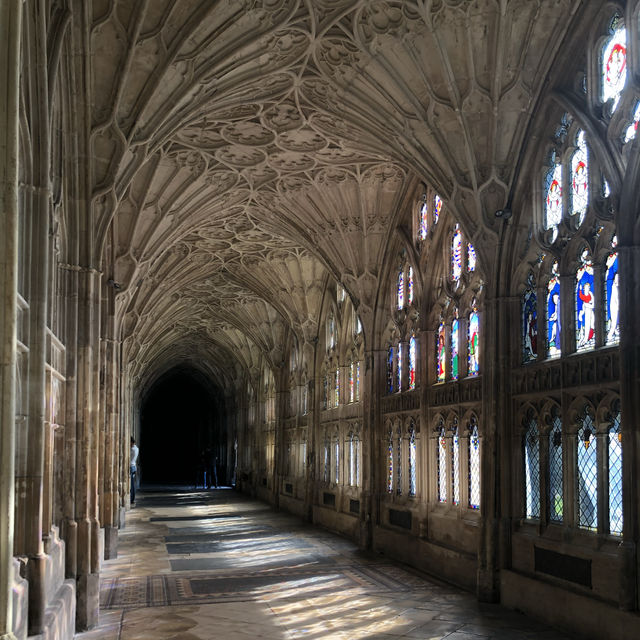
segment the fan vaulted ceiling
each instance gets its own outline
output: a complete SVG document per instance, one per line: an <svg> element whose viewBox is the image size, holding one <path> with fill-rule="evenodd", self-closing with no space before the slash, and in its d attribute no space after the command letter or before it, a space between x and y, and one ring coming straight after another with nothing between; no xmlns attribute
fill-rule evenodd
<svg viewBox="0 0 640 640"><path fill-rule="evenodd" d="M92 0L93 173L100 252L112 256L113 277L121 286L116 307L128 358L136 360L138 373L180 359L206 359L221 381L244 367L257 371L260 354L280 363L285 335L291 328L302 341L317 335L322 294L328 274L343 282L358 305L365 324L373 309L387 240L403 214L400 205L421 179L437 188L482 252L482 240L492 239L493 212L505 204L528 122L543 81L577 4L570 0L433 0L396 2L328 0Z"/></svg>

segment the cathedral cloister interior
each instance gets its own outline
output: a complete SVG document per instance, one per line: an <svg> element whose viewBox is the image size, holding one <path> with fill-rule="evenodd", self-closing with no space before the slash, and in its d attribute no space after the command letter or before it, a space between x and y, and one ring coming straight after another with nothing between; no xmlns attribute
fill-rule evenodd
<svg viewBox="0 0 640 640"><path fill-rule="evenodd" d="M640 318L640 0L3 0L0 4L0 265L0 639L67 639L100 625L106 583L128 530L143 532L160 516L131 503L130 437L140 446L137 482L193 487L215 463L221 494L270 508L275 516L339 534L346 543L463 590L465 600L519 611L575 637L640 639Z"/></svg>

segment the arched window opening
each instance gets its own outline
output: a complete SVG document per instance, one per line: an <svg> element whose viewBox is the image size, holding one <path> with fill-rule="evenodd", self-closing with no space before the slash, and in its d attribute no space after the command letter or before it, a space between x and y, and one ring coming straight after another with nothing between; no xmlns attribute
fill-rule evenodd
<svg viewBox="0 0 640 640"><path fill-rule="evenodd" d="M576 346L578 350L585 350L595 347L595 307L594 274L593 265L588 251L584 250L581 255L580 261L581 263L576 272L576 295L575 302L576 324Z"/></svg>
<svg viewBox="0 0 640 640"><path fill-rule="evenodd" d="M412 334L409 341L409 365L408 370L409 378L408 385L409 389L415 389L416 383L416 340L415 335Z"/></svg>
<svg viewBox="0 0 640 640"><path fill-rule="evenodd" d="M563 463L562 426L560 417L556 408L552 414L552 427L548 435L549 451L548 497L549 499L549 517L551 521L562 522L563 518L563 507L564 503L563 494Z"/></svg>
<svg viewBox="0 0 640 640"><path fill-rule="evenodd" d="M438 487L438 501L442 503L447 503L447 448L446 433L444 424L441 420L438 431L438 448L437 465Z"/></svg>
<svg viewBox="0 0 640 640"><path fill-rule="evenodd" d="M459 322L457 309L455 310L453 319L451 325L451 341L450 352L451 374L451 380L457 380L459 376Z"/></svg>
<svg viewBox="0 0 640 640"><path fill-rule="evenodd" d="M480 335L479 320L479 316L475 299L472 302L472 310L469 315L468 320L467 342L468 356L468 376L477 376L479 373L479 339Z"/></svg>
<svg viewBox="0 0 640 640"><path fill-rule="evenodd" d="M468 471L468 479L469 485L468 489L469 501L469 507L472 509L480 509L480 441L477 422L474 416L470 419L469 432Z"/></svg>
<svg viewBox="0 0 640 640"><path fill-rule="evenodd" d="M640 101L637 101L633 110L630 122L625 131L623 138L623 142L625 144L634 140L637 134L638 124L640 121Z"/></svg>
<svg viewBox="0 0 640 640"><path fill-rule="evenodd" d="M576 137L576 148L572 155L571 162L571 214L579 218L579 225L583 222L586 214L589 202L589 174L588 153L585 132L580 130Z"/></svg>
<svg viewBox="0 0 640 640"><path fill-rule="evenodd" d="M388 493L392 493L393 489L394 463L394 451L393 432L390 427L388 434L387 443L387 489Z"/></svg>
<svg viewBox="0 0 640 640"><path fill-rule="evenodd" d="M524 365L528 362L535 361L537 357L537 297L534 278L531 272L528 277L527 286L522 296L522 315L521 319L522 335L522 358Z"/></svg>
<svg viewBox="0 0 640 640"><path fill-rule="evenodd" d="M460 460L459 451L458 420L454 418L451 428L452 437L451 440L451 470L452 502L454 505L458 505L460 501L460 484L459 461Z"/></svg>
<svg viewBox="0 0 640 640"><path fill-rule="evenodd" d="M427 196L425 192L422 197L419 210L419 228L418 235L421 240L425 240L427 238L429 227L428 221L429 213L429 208L427 202Z"/></svg>
<svg viewBox="0 0 640 640"><path fill-rule="evenodd" d="M387 393L391 394L394 390L394 350L393 346L388 346L387 363Z"/></svg>
<svg viewBox="0 0 640 640"><path fill-rule="evenodd" d="M607 257L605 267L606 324L606 345L618 344L619 339L619 296L618 271L617 236L613 236L611 244L611 250Z"/></svg>
<svg viewBox="0 0 640 640"><path fill-rule="evenodd" d="M442 210L443 202L439 195L436 194L434 197L434 213L433 218L434 226L437 224Z"/></svg>
<svg viewBox="0 0 640 640"><path fill-rule="evenodd" d="M453 282L457 284L460 280L462 273L462 232L458 224L456 223L453 234L451 246L451 275Z"/></svg>
<svg viewBox="0 0 640 640"><path fill-rule="evenodd" d="M585 408L577 435L577 477L576 481L577 493L578 521L580 527L595 531L597 527L598 498L597 493L598 476L597 463L597 438L595 428L589 410Z"/></svg>
<svg viewBox="0 0 640 640"><path fill-rule="evenodd" d="M622 444L621 415L618 403L614 408L610 421L608 433L608 524L610 533L616 535L621 535L623 528L622 478Z"/></svg>
<svg viewBox="0 0 640 640"><path fill-rule="evenodd" d="M333 457L334 461L333 470L333 480L337 485L340 480L340 445L339 440L337 436L335 436L333 442Z"/></svg>
<svg viewBox="0 0 640 640"><path fill-rule="evenodd" d="M398 273L397 282L397 309L403 309L405 302L405 288L404 273L404 269L405 268L401 267Z"/></svg>
<svg viewBox="0 0 640 640"><path fill-rule="evenodd" d="M443 321L441 317L436 338L436 363L437 367L436 374L436 378L437 382L444 382L446 370L445 364L446 360L446 351L445 328Z"/></svg>
<svg viewBox="0 0 640 640"><path fill-rule="evenodd" d="M397 430L396 450L397 460L396 483L396 491L397 495L402 495L402 435L401 429L399 426Z"/></svg>
<svg viewBox="0 0 640 640"><path fill-rule="evenodd" d="M551 358L560 356L561 352L560 343L560 332L561 328L560 317L560 280L557 260L553 263L552 270L547 286L547 356Z"/></svg>
<svg viewBox="0 0 640 640"><path fill-rule="evenodd" d="M416 493L416 440L414 423L412 423L409 428L409 468L409 496L415 497Z"/></svg>
<svg viewBox="0 0 640 640"><path fill-rule="evenodd" d="M470 273L475 271L476 267L476 263L477 261L475 249L472 243L467 243L467 271Z"/></svg>
<svg viewBox="0 0 640 640"><path fill-rule="evenodd" d="M608 104L612 114L616 109L625 86L627 75L627 56L626 29L620 16L616 15L612 20L610 28L610 36L603 46L601 60L601 98L603 103Z"/></svg>
<svg viewBox="0 0 640 640"><path fill-rule="evenodd" d="M531 411L526 422L526 430L524 438L524 450L525 494L525 517L536 519L540 518L540 448L538 427L537 422Z"/></svg>
<svg viewBox="0 0 640 640"><path fill-rule="evenodd" d="M399 343L397 347L396 377L396 388L398 392L402 391L402 384L403 380L402 373L403 349L402 343Z"/></svg>
<svg viewBox="0 0 640 640"><path fill-rule="evenodd" d="M563 204L562 173L562 167L557 158L557 154L553 151L550 157L550 167L547 172L544 181L545 205L545 229L551 229L557 227L562 220Z"/></svg>

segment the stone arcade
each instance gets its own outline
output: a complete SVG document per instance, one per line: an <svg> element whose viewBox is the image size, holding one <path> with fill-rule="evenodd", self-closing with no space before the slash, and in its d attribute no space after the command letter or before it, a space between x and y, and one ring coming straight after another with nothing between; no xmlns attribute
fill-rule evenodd
<svg viewBox="0 0 640 640"><path fill-rule="evenodd" d="M129 507L129 436L146 446L153 440L140 417L146 399L181 370L200 382L212 397L209 426L188 437L217 459L220 481L473 592L479 600L503 603L590 638L629 638L639 633L640 439L640 195L640 3L636 0L5 0L0 4L1 116L0 352L0 638L67 638L98 623L101 562L115 557Z"/></svg>

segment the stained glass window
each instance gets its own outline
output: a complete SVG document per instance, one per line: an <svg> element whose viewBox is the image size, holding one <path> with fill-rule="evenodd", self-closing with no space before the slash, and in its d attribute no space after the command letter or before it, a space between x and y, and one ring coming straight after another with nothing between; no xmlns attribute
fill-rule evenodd
<svg viewBox="0 0 640 640"><path fill-rule="evenodd" d="M533 286L533 280L531 276L530 281L530 285L523 294L522 299L522 317L521 319L522 325L523 364L537 359L537 297L535 289Z"/></svg>
<svg viewBox="0 0 640 640"><path fill-rule="evenodd" d="M444 424L441 424L439 432L438 443L437 474L438 472L438 498L439 502L444 503L447 501L447 473L446 469L447 463L447 444Z"/></svg>
<svg viewBox="0 0 640 640"><path fill-rule="evenodd" d="M475 271L476 265L476 259L477 261L475 249L471 243L467 243L467 272L471 272Z"/></svg>
<svg viewBox="0 0 640 640"><path fill-rule="evenodd" d="M476 306L476 301L473 300L472 305L472 309L468 319L468 334L467 338L468 342L468 376L475 376L479 374L479 317Z"/></svg>
<svg viewBox="0 0 640 640"><path fill-rule="evenodd" d="M402 429L398 428L397 433L397 462L396 485L396 493L401 496L402 492L402 437L401 430Z"/></svg>
<svg viewBox="0 0 640 640"><path fill-rule="evenodd" d="M355 382L354 378L355 368L355 363L353 360L349 365L349 377L348 381L349 393L349 403L353 403L355 399Z"/></svg>
<svg viewBox="0 0 640 640"><path fill-rule="evenodd" d="M404 272L401 268L398 274L397 285L397 308L402 309L404 305Z"/></svg>
<svg viewBox="0 0 640 640"><path fill-rule="evenodd" d="M327 327L327 341L328 349L334 348L336 343L335 326L335 320L333 316L330 316L328 320Z"/></svg>
<svg viewBox="0 0 640 640"><path fill-rule="evenodd" d="M611 246L612 250L607 257L606 261L605 284L606 306L606 344L616 344L619 340L619 306L618 265L618 255L616 250L617 244L617 237L613 236Z"/></svg>
<svg viewBox="0 0 640 640"><path fill-rule="evenodd" d="M551 521L560 522L563 520L563 460L562 427L560 417L556 411L553 415L552 420L552 428L548 436L549 444L549 479L548 486L549 508L549 516Z"/></svg>
<svg viewBox="0 0 640 640"><path fill-rule="evenodd" d="M356 434L355 439L355 455L354 459L355 471L355 486L358 487L360 486L360 469L361 449L361 445L359 437Z"/></svg>
<svg viewBox="0 0 640 640"><path fill-rule="evenodd" d="M394 389L394 377L393 373L394 365L394 351L392 346L389 346L388 350L387 363L387 389L388 393L393 393Z"/></svg>
<svg viewBox="0 0 640 640"><path fill-rule="evenodd" d="M445 326L441 319L438 329L436 344L436 355L437 377L437 382L444 382L445 380L446 345L445 336Z"/></svg>
<svg viewBox="0 0 640 640"><path fill-rule="evenodd" d="M334 375L334 407L338 407L340 403L340 369L336 367Z"/></svg>
<svg viewBox="0 0 640 640"><path fill-rule="evenodd" d="M408 269L407 280L407 301L410 306L413 303L414 297L414 286L413 269L410 265Z"/></svg>
<svg viewBox="0 0 640 640"><path fill-rule="evenodd" d="M524 439L525 503L525 512L526 518L540 518L540 448L538 428L536 420L531 413L528 418Z"/></svg>
<svg viewBox="0 0 640 640"><path fill-rule="evenodd" d="M442 200L439 195L435 195L434 198L434 215L433 219L434 221L434 225L437 224L442 208L443 203Z"/></svg>
<svg viewBox="0 0 640 640"><path fill-rule="evenodd" d="M578 216L580 224L583 222L587 210L589 199L589 184L588 153L586 143L585 132L581 130L577 135L576 142L577 147L572 156L571 161L571 210L572 214Z"/></svg>
<svg viewBox="0 0 640 640"><path fill-rule="evenodd" d="M333 444L334 452L334 481L337 485L339 482L339 472L340 450L339 441L337 437L336 437Z"/></svg>
<svg viewBox="0 0 640 640"><path fill-rule="evenodd" d="M349 445L349 486L355 486L355 444L354 437L353 433L349 433L348 439Z"/></svg>
<svg viewBox="0 0 640 640"><path fill-rule="evenodd" d="M390 494L393 490L393 480L394 462L393 433L390 428L388 435L387 448L387 490Z"/></svg>
<svg viewBox="0 0 640 640"><path fill-rule="evenodd" d="M424 195L423 200L420 207L419 220L419 236L422 240L426 239L428 232L428 206L426 198L426 195Z"/></svg>
<svg viewBox="0 0 640 640"><path fill-rule="evenodd" d="M631 122L625 131L623 138L624 143L630 142L631 140L635 139L637 133L638 125L640 118L640 101L638 101L635 106Z"/></svg>
<svg viewBox="0 0 640 640"><path fill-rule="evenodd" d="M453 504L458 505L460 500L460 489L459 456L459 440L457 419L455 419L451 429L452 430L451 451L451 470L452 492L452 500Z"/></svg>
<svg viewBox="0 0 640 640"><path fill-rule="evenodd" d="M451 251L451 272L453 281L457 283L460 279L462 272L462 233L458 224L456 224L452 238Z"/></svg>
<svg viewBox="0 0 640 640"><path fill-rule="evenodd" d="M409 389L415 389L416 383L416 339L414 335L411 335L409 342Z"/></svg>
<svg viewBox="0 0 640 640"><path fill-rule="evenodd" d="M355 397L356 401L360 401L360 361L357 361L356 364L355 388Z"/></svg>
<svg viewBox="0 0 640 640"><path fill-rule="evenodd" d="M579 526L585 528L593 530L597 530L597 439L594 424L589 412L585 410L580 428L577 435L577 489Z"/></svg>
<svg viewBox="0 0 640 640"><path fill-rule="evenodd" d="M623 525L622 482L622 445L621 416L619 408L615 407L608 432L608 476L609 522L609 531L613 534L621 534Z"/></svg>
<svg viewBox="0 0 640 640"><path fill-rule="evenodd" d="M545 228L548 229L555 227L561 222L563 209L562 176L562 165L555 162L555 154L552 154L552 164L545 177L544 191L545 195Z"/></svg>
<svg viewBox="0 0 640 640"><path fill-rule="evenodd" d="M328 440L325 440L324 447L324 465L323 478L325 482L329 482L330 474L330 445Z"/></svg>
<svg viewBox="0 0 640 640"><path fill-rule="evenodd" d="M456 311L454 314L454 318L451 325L451 377L453 380L457 380L459 375L459 322Z"/></svg>
<svg viewBox="0 0 640 640"><path fill-rule="evenodd" d="M415 429L412 423L409 429L409 496L416 496L416 446Z"/></svg>
<svg viewBox="0 0 640 640"><path fill-rule="evenodd" d="M399 343L397 347L397 361L396 365L397 385L397 391L402 391L402 366L403 352L402 343Z"/></svg>
<svg viewBox="0 0 640 640"><path fill-rule="evenodd" d="M469 487L469 507L473 509L479 509L480 505L480 461L479 438L477 423L475 417L472 417L469 427L469 442L468 463L469 467L468 471Z"/></svg>
<svg viewBox="0 0 640 640"><path fill-rule="evenodd" d="M607 102L612 99L611 112L615 111L626 82L627 66L626 30L617 15L612 22L612 34L603 48L601 63L601 79L602 85L601 92L602 102Z"/></svg>
<svg viewBox="0 0 640 640"><path fill-rule="evenodd" d="M592 263L587 250L581 254L581 264L576 273L576 345L578 350L593 348L595 345L595 305L594 282L594 272Z"/></svg>
<svg viewBox="0 0 640 640"><path fill-rule="evenodd" d="M547 357L555 357L559 356L561 352L560 345L561 321L560 310L560 282L558 268L558 263L554 262L552 269L552 273L547 286Z"/></svg>

